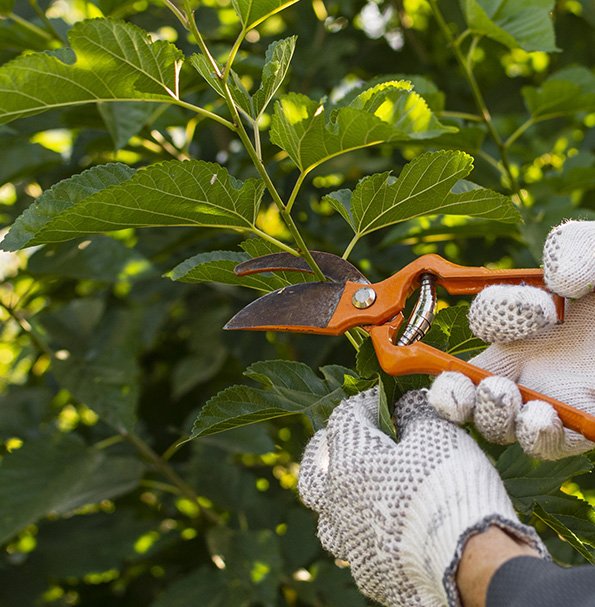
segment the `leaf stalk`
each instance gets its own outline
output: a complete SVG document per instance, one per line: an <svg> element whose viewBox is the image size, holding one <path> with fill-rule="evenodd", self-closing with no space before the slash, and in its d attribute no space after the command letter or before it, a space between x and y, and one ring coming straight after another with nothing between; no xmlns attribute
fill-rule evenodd
<svg viewBox="0 0 595 607"><path fill-rule="evenodd" d="M473 52L480 38L479 36L474 36L468 55L467 59L463 56L459 44L463 38L455 40L437 4L436 0L430 0L431 8L438 25L449 45L452 49L456 59L463 71L465 77L469 85L477 107L483 120L487 127L489 132L499 149L502 163L503 171L508 180L510 189L522 200L521 189L513 173L508 156L506 144L502 140L494 124L490 113L474 75L472 68L472 58Z"/></svg>

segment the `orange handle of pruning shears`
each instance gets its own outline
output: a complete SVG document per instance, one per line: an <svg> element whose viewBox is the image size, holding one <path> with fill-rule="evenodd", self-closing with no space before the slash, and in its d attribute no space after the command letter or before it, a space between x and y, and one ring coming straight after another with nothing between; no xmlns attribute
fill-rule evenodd
<svg viewBox="0 0 595 607"><path fill-rule="evenodd" d="M419 342L406 346L394 346L392 341L395 328L389 324L370 328L369 330L379 362L384 371L391 375L396 376L411 374L424 374L437 375L445 371L462 372L476 384L493 374L471 364L423 343ZM581 434L589 440L595 441L595 417L574 407L521 385L517 384L524 402L535 400L545 401L552 405L558 414L564 426Z"/></svg>

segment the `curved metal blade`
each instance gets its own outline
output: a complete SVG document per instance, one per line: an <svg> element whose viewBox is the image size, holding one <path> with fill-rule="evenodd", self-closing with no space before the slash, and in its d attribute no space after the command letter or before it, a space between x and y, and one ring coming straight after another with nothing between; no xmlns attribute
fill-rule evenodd
<svg viewBox="0 0 595 607"><path fill-rule="evenodd" d="M267 294L253 302L241 310L225 325L224 329L229 330L245 329L260 330L281 330L296 331L296 327L304 327L304 331L319 333L318 329L324 330L329 323L339 303L345 287L344 283L332 283L312 282L287 286Z"/></svg>
<svg viewBox="0 0 595 607"><path fill-rule="evenodd" d="M255 258L238 264L233 271L239 276L272 271L299 271L313 273L304 259L286 252L279 252ZM326 278L340 284L349 281L364 284L371 284L364 275L354 266L349 262L333 254L322 252L312 252L313 258Z"/></svg>

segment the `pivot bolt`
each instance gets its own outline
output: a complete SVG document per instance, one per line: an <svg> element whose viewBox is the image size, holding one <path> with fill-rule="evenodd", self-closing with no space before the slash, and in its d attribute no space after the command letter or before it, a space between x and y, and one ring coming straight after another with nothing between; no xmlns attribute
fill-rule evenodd
<svg viewBox="0 0 595 607"><path fill-rule="evenodd" d="M352 303L355 308L360 309L365 309L370 307L375 302L376 298L376 292L370 287L366 286L358 289L352 296Z"/></svg>

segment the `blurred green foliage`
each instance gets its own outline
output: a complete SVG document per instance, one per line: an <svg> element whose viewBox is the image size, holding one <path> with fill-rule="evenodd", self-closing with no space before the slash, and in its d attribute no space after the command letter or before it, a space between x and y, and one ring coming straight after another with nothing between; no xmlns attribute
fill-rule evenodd
<svg viewBox="0 0 595 607"><path fill-rule="evenodd" d="M586 0L526 3L442 0L301 0L297 2L229 0L0 0L0 217L9 231L0 254L0 541L0 603L4 605L84 605L356 607L365 605L344 564L325 555L315 537L315 517L300 505L295 489L299 458L314 426L320 426L338 400L380 378L389 401L428 378L388 378L380 370L368 341L356 351L344 337L221 331L226 321L259 293L304 279L303 275L235 279L231 271L236 262L276 250L318 250L347 255L373 281L385 278L423 253L438 253L459 264L535 268L546 233L565 218L595 219L595 59L593 6ZM557 561L571 564L593 560L595 487L588 456L551 463L537 463L513 448L481 444L497 463L521 517L538 527ZM464 358L482 347L466 327L464 302L441 294L447 307L427 337L430 342ZM364 184L393 201L387 214ZM444 201L459 204L458 215L439 213ZM440 190L436 162L452 181ZM405 190L417 177L428 191Z"/></svg>

